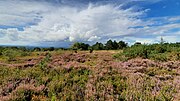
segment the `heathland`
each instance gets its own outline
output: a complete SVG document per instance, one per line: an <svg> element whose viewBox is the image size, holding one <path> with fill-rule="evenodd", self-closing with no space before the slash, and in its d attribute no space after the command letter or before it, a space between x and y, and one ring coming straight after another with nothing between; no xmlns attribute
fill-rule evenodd
<svg viewBox="0 0 180 101"><path fill-rule="evenodd" d="M180 101L180 43L163 43L147 45L138 43L129 47L122 42L117 43L118 47L114 48L111 44L104 46L100 43L96 43L96 45L90 47L86 44L80 43L76 43L68 50L51 48L41 49L42 48L27 49L23 47L0 47L0 101L70 101L118 101ZM83 46L87 46L85 50L83 50ZM110 51L106 46L110 46ZM116 42L108 42L112 43Z"/></svg>

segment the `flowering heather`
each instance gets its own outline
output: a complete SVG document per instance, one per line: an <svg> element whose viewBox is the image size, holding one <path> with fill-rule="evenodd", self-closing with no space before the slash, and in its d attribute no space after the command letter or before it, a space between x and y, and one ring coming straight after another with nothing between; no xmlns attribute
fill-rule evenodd
<svg viewBox="0 0 180 101"><path fill-rule="evenodd" d="M180 101L180 61L166 61L162 62L148 59L144 59L140 57L129 59L125 61L120 61L112 56L119 51L93 51L93 53L89 53L88 51L77 51L76 53L73 51L53 51L48 53L40 52L32 52L30 56L25 57L21 58L21 61L13 62L0 61L0 101L22 100L26 101L46 101L50 100L54 101L65 100L93 101L98 101L96 100L105 101L157 101ZM39 56L40 58L36 58Z"/></svg>

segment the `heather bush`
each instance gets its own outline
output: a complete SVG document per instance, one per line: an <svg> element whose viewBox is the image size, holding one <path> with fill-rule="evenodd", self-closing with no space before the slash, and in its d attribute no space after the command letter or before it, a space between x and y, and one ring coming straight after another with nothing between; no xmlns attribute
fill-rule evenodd
<svg viewBox="0 0 180 101"><path fill-rule="evenodd" d="M5 49L4 51L3 49L2 55L6 57L4 58L7 58L8 61L11 61L15 59L15 57L20 56L19 52L13 49Z"/></svg>
<svg viewBox="0 0 180 101"><path fill-rule="evenodd" d="M14 97L10 100L15 101L31 101L32 97L32 96L34 92L31 90L21 88L19 89L15 92L14 91L14 96L13 94Z"/></svg>
<svg viewBox="0 0 180 101"><path fill-rule="evenodd" d="M71 69L67 71L68 70L62 69L57 70L58 74L57 74L52 77L52 81L47 84L49 92L48 95L49 97L56 96L56 99L63 100L83 100L85 95L84 93L85 87L85 85L88 79L88 76L91 72L87 69L84 68L80 69Z"/></svg>
<svg viewBox="0 0 180 101"><path fill-rule="evenodd" d="M159 100L161 101L166 100L168 101L173 99L173 95L176 91L173 86L161 84L158 83L158 81L147 76L134 75L130 76L124 76L116 69L106 67L102 70L94 71L84 68L72 68L68 70L64 68L51 69L49 73L43 71L37 67L33 67L25 70L16 71L13 68L12 72L9 68L10 73L15 72L14 74L10 74L6 72L8 68L4 68L4 76L13 75L13 76L20 75L22 76L19 78L14 77L10 79L14 81L21 80L15 89L12 94L11 100L24 100L29 101L33 99L43 99L56 101L57 100L82 100L80 101L89 100L128 100L126 101L132 100L136 101L140 99L144 101L153 100ZM164 69L156 68L150 68L144 72L148 75L151 71L155 73L153 75L171 74L174 72ZM19 86L24 78L29 78L33 85L29 85ZM37 86L44 85L47 87L43 90ZM92 86L95 91L87 90ZM93 94L86 98L88 93ZM35 80L35 82L32 82L33 77ZM36 85L37 87L32 86ZM10 80L9 78L6 80Z"/></svg>
<svg viewBox="0 0 180 101"><path fill-rule="evenodd" d="M51 56L51 54L50 53L46 53L46 55L44 59L40 61L42 62L39 63L39 67L45 72L49 72L48 71L47 65L50 60Z"/></svg>
<svg viewBox="0 0 180 101"><path fill-rule="evenodd" d="M146 77L137 76L135 77L129 77L129 79L127 81L127 86L126 91L125 89L122 93L123 98L124 96L124 100L129 101L140 101L138 100L147 101L171 101L173 97L173 95L171 94L175 93L174 87L169 85L160 84L158 81L158 80L153 79L145 76ZM161 85L161 88L158 87Z"/></svg>
<svg viewBox="0 0 180 101"><path fill-rule="evenodd" d="M121 61L126 61L130 58L128 57L126 57L121 51L120 53L114 54L113 53L113 58L114 58Z"/></svg>
<svg viewBox="0 0 180 101"><path fill-rule="evenodd" d="M21 57L29 55L29 52L26 51L21 49L5 48L4 48L1 53L2 54L2 58L3 56L6 60L11 61L16 60L17 57Z"/></svg>
<svg viewBox="0 0 180 101"><path fill-rule="evenodd" d="M22 67L14 67L15 64L7 64L9 63L0 64L0 97L2 101L20 100L29 101L27 100L38 101L42 100L47 101L62 101L66 100L89 101L110 101L114 100L127 101L163 101L178 100L179 96L178 88L179 80L179 61L169 61L170 58L174 60L178 59L178 54L177 47L171 50L167 48L168 51L162 52L160 53L156 51L152 50L156 46L152 46L144 45L144 46L137 45L130 48L135 48L137 52L129 54L134 51L127 48L127 51L129 53L125 54L125 50L114 55L113 54L114 58L124 60L122 61L117 61L111 57L114 52L110 51L95 51L91 54L87 51L79 51L78 53L74 53L71 51L40 52L38 52L41 58L36 58L39 56L35 55L31 56L30 59L23 60L28 63L34 60L38 61L34 66L30 67L20 68ZM145 58L146 54L143 53L142 48L143 47L148 51L147 58L153 59L157 59L157 55L163 54L167 57L165 62L158 62L163 60L154 61L147 59L138 58L134 59L130 59L133 57L141 57ZM36 52L32 53L36 55Z"/></svg>
<svg viewBox="0 0 180 101"><path fill-rule="evenodd" d="M167 61L168 59L167 54L165 53L158 53L156 54L152 54L150 55L150 59L158 61Z"/></svg>

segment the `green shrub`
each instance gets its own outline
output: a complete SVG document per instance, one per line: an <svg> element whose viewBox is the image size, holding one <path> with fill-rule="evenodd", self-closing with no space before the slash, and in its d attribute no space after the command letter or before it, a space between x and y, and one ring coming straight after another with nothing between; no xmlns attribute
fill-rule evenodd
<svg viewBox="0 0 180 101"><path fill-rule="evenodd" d="M85 68L73 69L73 68L68 71L67 71L64 69L58 70L59 74L52 76L52 80L53 81L49 82L48 86L49 90L48 95L51 99L52 98L55 96L56 96L56 99L63 100L77 100L81 101L84 100L85 94L85 87L86 83L88 80L88 76L91 72L91 71Z"/></svg>
<svg viewBox="0 0 180 101"><path fill-rule="evenodd" d="M32 97L32 96L34 92L30 90L26 90L21 88L22 89L18 89L15 93L14 96L16 97L10 100L17 101L31 101Z"/></svg>
<svg viewBox="0 0 180 101"><path fill-rule="evenodd" d="M3 49L1 53L3 57L4 56L8 61L11 61L16 60L17 57L20 57L29 55L30 54L26 51L25 51L18 49L8 48L4 48L6 49Z"/></svg>
<svg viewBox="0 0 180 101"><path fill-rule="evenodd" d="M49 70L47 67L48 62L50 61L51 55L50 53L47 53L45 58L42 60L41 61L38 66L42 69L41 70L45 71L43 72L48 72Z"/></svg>
<svg viewBox="0 0 180 101"><path fill-rule="evenodd" d="M113 57L114 58L121 61L126 61L130 58L126 57L123 53L116 53L118 54L114 54Z"/></svg>
<svg viewBox="0 0 180 101"><path fill-rule="evenodd" d="M160 53L156 54L151 54L150 59L158 61L167 61L168 60L167 55L166 53Z"/></svg>
<svg viewBox="0 0 180 101"><path fill-rule="evenodd" d="M13 49L4 49L2 53L2 55L6 57L8 61L16 60L15 59L16 57L20 55L21 54L17 51Z"/></svg>
<svg viewBox="0 0 180 101"><path fill-rule="evenodd" d="M133 58L140 57L144 58L151 59L159 61L177 60L179 60L180 59L180 55L179 50L180 52L180 47L173 44L154 44L150 45L134 45L123 50L123 53L119 53L112 56L120 60L132 59Z"/></svg>
<svg viewBox="0 0 180 101"><path fill-rule="evenodd" d="M129 59L138 57L147 58L148 58L150 51L148 46L146 45L136 45L131 47L130 47L123 50L123 52L124 56L129 58Z"/></svg>

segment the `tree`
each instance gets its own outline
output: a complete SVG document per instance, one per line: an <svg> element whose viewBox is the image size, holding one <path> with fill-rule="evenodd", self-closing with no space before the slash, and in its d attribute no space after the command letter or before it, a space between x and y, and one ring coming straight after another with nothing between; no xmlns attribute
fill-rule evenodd
<svg viewBox="0 0 180 101"><path fill-rule="evenodd" d="M160 44L164 44L165 41L164 40L162 36L161 39Z"/></svg>
<svg viewBox="0 0 180 101"><path fill-rule="evenodd" d="M118 49L118 44L114 39L113 45L113 49Z"/></svg>
<svg viewBox="0 0 180 101"><path fill-rule="evenodd" d="M23 51L29 51L25 48L27 47L19 47L18 49L22 50Z"/></svg>
<svg viewBox="0 0 180 101"><path fill-rule="evenodd" d="M88 50L89 44L86 44L81 42L77 42L75 43L70 47L74 50Z"/></svg>
<svg viewBox="0 0 180 101"><path fill-rule="evenodd" d="M106 49L109 50L113 49L113 44L112 40L111 40L107 41L107 43L105 45Z"/></svg>
<svg viewBox="0 0 180 101"><path fill-rule="evenodd" d="M106 49L108 50L113 49L114 50L121 49L128 46L127 45L125 42L121 41L117 43L114 39L114 41L110 40L106 42L108 43L105 44Z"/></svg>
<svg viewBox="0 0 180 101"><path fill-rule="evenodd" d="M54 47L50 47L49 50L50 51L54 51L56 49Z"/></svg>
<svg viewBox="0 0 180 101"><path fill-rule="evenodd" d="M127 43L126 43L123 41L119 41L118 44L118 49L122 49L127 47Z"/></svg>
<svg viewBox="0 0 180 101"><path fill-rule="evenodd" d="M41 48L37 47L36 47L32 50L35 51L41 51Z"/></svg>
<svg viewBox="0 0 180 101"><path fill-rule="evenodd" d="M137 42L135 43L133 44L135 45L142 45L141 42Z"/></svg>
<svg viewBox="0 0 180 101"><path fill-rule="evenodd" d="M102 43L96 42L96 44L92 45L92 49L97 50L103 50L104 49L104 45Z"/></svg>

